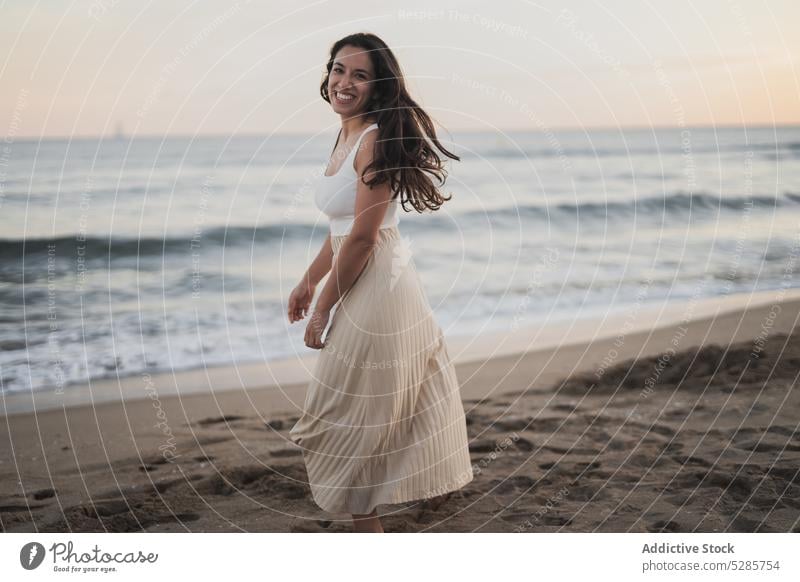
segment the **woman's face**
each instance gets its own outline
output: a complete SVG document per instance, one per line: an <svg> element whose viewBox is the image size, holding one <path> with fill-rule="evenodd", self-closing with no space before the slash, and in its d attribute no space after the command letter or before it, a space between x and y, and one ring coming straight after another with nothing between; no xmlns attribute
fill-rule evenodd
<svg viewBox="0 0 800 582"><path fill-rule="evenodd" d="M372 62L367 52L363 49L347 45L341 48L335 56L328 80L328 92L331 104L336 113L350 117L358 114L367 107L374 89L374 72Z"/></svg>

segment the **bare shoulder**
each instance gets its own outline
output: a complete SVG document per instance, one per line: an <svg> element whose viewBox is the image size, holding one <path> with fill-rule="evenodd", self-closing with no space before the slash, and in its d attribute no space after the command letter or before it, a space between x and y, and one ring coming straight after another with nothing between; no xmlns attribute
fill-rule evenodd
<svg viewBox="0 0 800 582"><path fill-rule="evenodd" d="M372 129L364 134L359 145L358 151L356 151L354 161L354 168L359 176L373 160L375 145L378 140L379 131L376 129Z"/></svg>

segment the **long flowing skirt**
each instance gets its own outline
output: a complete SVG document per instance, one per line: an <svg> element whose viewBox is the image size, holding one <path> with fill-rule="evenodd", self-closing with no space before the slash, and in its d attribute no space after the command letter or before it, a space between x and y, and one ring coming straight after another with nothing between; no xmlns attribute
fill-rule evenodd
<svg viewBox="0 0 800 582"><path fill-rule="evenodd" d="M331 513L369 514L380 504L402 503L434 497L462 487L473 479L464 412L458 383L441 329L436 322L415 267L408 241L402 237L397 226L380 229L378 243L356 281L337 304L305 398L304 411L290 432L290 439L302 447L313 499L320 508ZM335 260L346 236L333 236L332 243Z"/></svg>

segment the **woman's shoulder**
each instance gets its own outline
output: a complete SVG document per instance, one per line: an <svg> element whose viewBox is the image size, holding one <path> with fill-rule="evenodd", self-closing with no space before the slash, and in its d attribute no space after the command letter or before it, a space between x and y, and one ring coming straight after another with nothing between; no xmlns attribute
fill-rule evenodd
<svg viewBox="0 0 800 582"><path fill-rule="evenodd" d="M373 124L363 131L356 153L355 153L354 166L358 166L363 162L367 162L373 158L374 146L378 139L379 132L374 130L378 128L377 124Z"/></svg>

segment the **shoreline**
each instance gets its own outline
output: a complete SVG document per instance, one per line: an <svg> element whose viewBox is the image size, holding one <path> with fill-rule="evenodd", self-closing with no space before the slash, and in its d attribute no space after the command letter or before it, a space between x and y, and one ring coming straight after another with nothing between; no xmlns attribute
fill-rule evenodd
<svg viewBox="0 0 800 582"><path fill-rule="evenodd" d="M141 372L116 378L103 378L84 384L68 384L60 390L54 387L36 389L30 392L11 392L0 397L0 417L78 407L151 400L165 398L178 398L229 392L273 389L278 391L285 390L293 395L307 384L313 371L318 354L310 353L292 358L195 368L170 372ZM800 301L800 289L782 288L757 293L698 298L694 301L668 301L641 303L632 323L630 311L638 304L628 305L602 317L592 315L570 319L565 318L521 326L514 330L448 338L448 350L456 367L512 356L523 357L531 353L611 339L621 334L629 335L674 325L682 321L688 322L765 306Z"/></svg>

